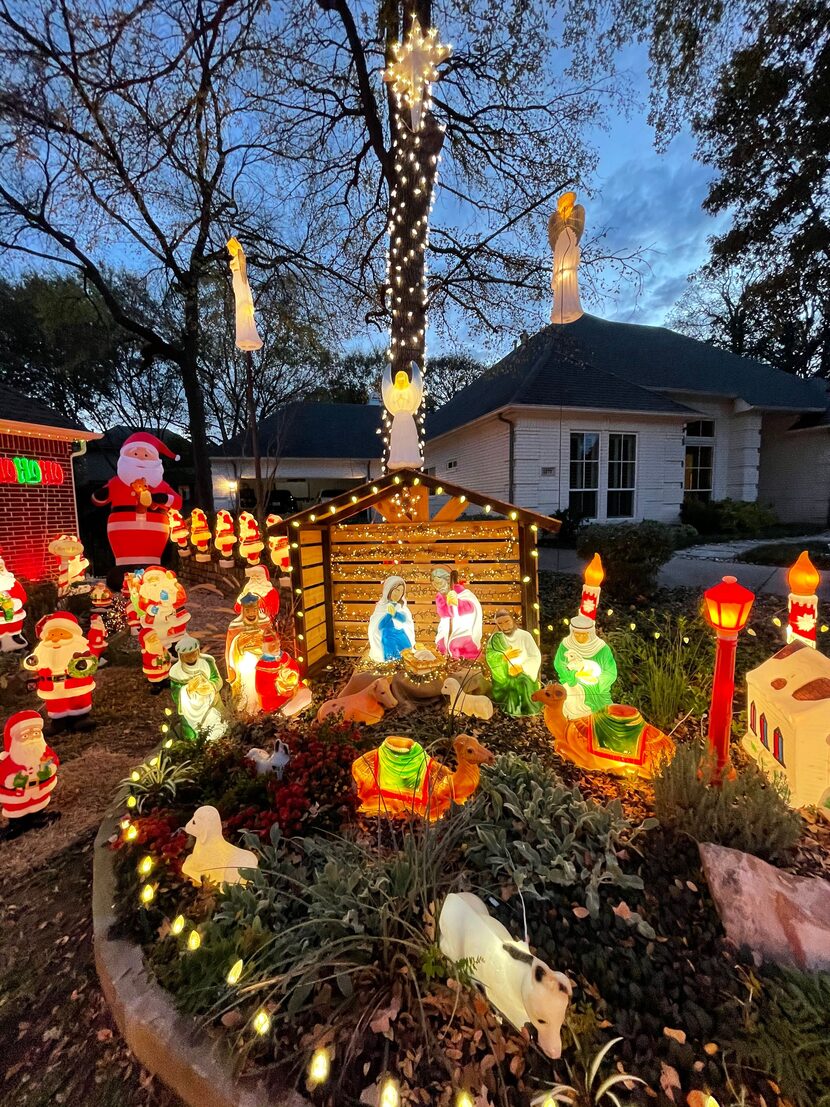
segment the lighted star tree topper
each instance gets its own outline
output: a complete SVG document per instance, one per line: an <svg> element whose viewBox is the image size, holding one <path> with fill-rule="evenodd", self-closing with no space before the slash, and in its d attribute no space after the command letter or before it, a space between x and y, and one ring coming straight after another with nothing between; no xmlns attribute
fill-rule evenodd
<svg viewBox="0 0 830 1107"><path fill-rule="evenodd" d="M392 139L389 208L386 298L391 315L390 344L387 354L390 364L384 377L388 396L418 391L417 409L408 416L417 422L417 444L413 439L406 452L405 462L418 468L423 456L423 422L421 381L425 359L427 293L425 252L429 242L429 221L444 131L431 112L430 85L440 77L437 66L449 56L452 48L439 42L437 29L430 28L425 34L415 18L403 42L391 44L392 58L382 76L389 85ZM384 439L387 464L392 461L390 450L394 417L401 424L400 403L392 408L387 404L384 413Z"/></svg>

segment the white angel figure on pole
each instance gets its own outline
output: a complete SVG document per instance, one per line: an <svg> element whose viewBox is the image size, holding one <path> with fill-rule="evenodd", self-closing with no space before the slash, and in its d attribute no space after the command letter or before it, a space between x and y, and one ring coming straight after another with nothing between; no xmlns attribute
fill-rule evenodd
<svg viewBox="0 0 830 1107"><path fill-rule="evenodd" d="M411 364L411 380L403 370L397 371L393 382L391 365L387 365L382 378L382 397L387 410L392 418L387 466L389 470L408 468L419 469L424 466L418 429L415 420L423 395L422 376L418 365L414 360Z"/></svg>
<svg viewBox="0 0 830 1107"><path fill-rule="evenodd" d="M551 215L548 225L548 237L553 253L553 266L551 286L554 295L551 322L555 324L564 324L576 321L584 314L580 302L578 282L578 269L580 258L579 242L583 233L585 224L585 210L582 204L576 204L576 192L569 191L563 194L557 202L557 210Z"/></svg>
<svg viewBox="0 0 830 1107"><path fill-rule="evenodd" d="M237 239L232 237L227 243L227 248L231 256L230 265L236 313L236 345L241 351L259 350L263 344L256 327L254 302L247 276L247 265L244 251Z"/></svg>

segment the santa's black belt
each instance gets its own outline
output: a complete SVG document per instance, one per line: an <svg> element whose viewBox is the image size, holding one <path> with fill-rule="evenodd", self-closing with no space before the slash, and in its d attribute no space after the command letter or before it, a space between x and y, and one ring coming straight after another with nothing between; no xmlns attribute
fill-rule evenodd
<svg viewBox="0 0 830 1107"><path fill-rule="evenodd" d="M126 513L128 512L134 514L138 512L145 513L164 513L166 510L164 506L156 504L142 509L137 503L135 506L119 506L111 508L110 514Z"/></svg>

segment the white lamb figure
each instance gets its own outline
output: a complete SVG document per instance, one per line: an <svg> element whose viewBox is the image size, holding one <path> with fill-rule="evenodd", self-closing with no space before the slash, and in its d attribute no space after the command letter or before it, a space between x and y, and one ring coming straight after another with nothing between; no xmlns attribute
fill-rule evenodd
<svg viewBox="0 0 830 1107"><path fill-rule="evenodd" d="M258 776L274 772L277 778L281 780L286 766L290 760L290 753L286 743L277 740L274 751L269 754L266 750L255 747L250 749L246 755L246 759L253 762Z"/></svg>
<svg viewBox="0 0 830 1107"><path fill-rule="evenodd" d="M527 944L513 939L506 927L490 915L484 902L473 893L451 893L445 899L439 918L439 943L442 954L453 962L468 960L472 963L471 976L483 986L490 1003L518 1030L529 1021L536 1028L539 1046L552 1059L560 1058L562 1052L561 1029L572 993L572 983L563 973L554 971L531 953Z"/></svg>
<svg viewBox="0 0 830 1107"><path fill-rule="evenodd" d="M448 697L450 709L455 712L485 720L491 720L494 710L492 701L485 695L468 694L463 691L458 680L452 677L447 677L442 685L441 694Z"/></svg>
<svg viewBox="0 0 830 1107"><path fill-rule="evenodd" d="M196 839L193 850L182 865L182 871L195 885L200 885L204 877L218 885L243 882L244 878L240 874L239 869L253 869L258 867L258 860L254 852L232 845L223 838L220 814L214 806L206 805L198 808L184 829Z"/></svg>

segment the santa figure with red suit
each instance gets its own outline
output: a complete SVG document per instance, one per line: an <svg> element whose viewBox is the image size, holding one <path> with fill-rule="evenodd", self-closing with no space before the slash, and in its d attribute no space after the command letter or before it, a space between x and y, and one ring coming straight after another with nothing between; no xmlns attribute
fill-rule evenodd
<svg viewBox="0 0 830 1107"><path fill-rule="evenodd" d="M107 533L117 566L138 566L160 562L171 531L166 508L181 509L182 498L164 479L162 457L180 460L158 437L141 430L130 435L121 446L116 475L91 498L97 506L110 505Z"/></svg>
<svg viewBox="0 0 830 1107"><path fill-rule="evenodd" d="M279 573L281 577L287 580L290 569L289 539L283 530L276 533L268 535L268 547L272 563ZM266 526L269 531L277 527L284 528L283 520L280 515L273 513L266 517Z"/></svg>
<svg viewBox="0 0 830 1107"><path fill-rule="evenodd" d="M266 631L263 637L263 654L256 662L255 675L255 688L260 708L265 714L281 710L285 716L296 715L311 703L312 695L310 689L301 679L301 671L298 664L281 646L278 636L273 631Z"/></svg>
<svg viewBox="0 0 830 1107"><path fill-rule="evenodd" d="M185 635L191 615L185 610L186 592L174 572L159 566L153 566L135 575L139 578L138 598L137 603L140 621L139 642L142 654L142 668L152 687L151 691L156 695L167 684L170 668L173 662L171 647Z"/></svg>
<svg viewBox="0 0 830 1107"><path fill-rule="evenodd" d="M43 720L36 711L26 710L12 715L4 725L3 750L0 754L0 807L7 818L12 819L40 812L48 805L57 780L58 757L45 741L43 734Z"/></svg>
<svg viewBox="0 0 830 1107"><path fill-rule="evenodd" d="M255 594L259 599L260 609L274 627L280 608L280 594L271 581L267 568L263 564L246 569L246 581L240 594L234 605L234 610L238 615L241 611L241 598L243 594Z"/></svg>
<svg viewBox="0 0 830 1107"><path fill-rule="evenodd" d="M1 556L0 559L0 652L6 652L24 648L27 644L22 632L26 616L25 605L28 596L22 586L11 571L7 569Z"/></svg>
<svg viewBox="0 0 830 1107"><path fill-rule="evenodd" d="M39 640L35 650L23 660L23 667L34 675L34 681L38 697L44 701L50 720L57 725L69 724L88 714L91 709L98 659L105 643L97 637L94 647L85 637L75 616L67 612L57 612L41 618L36 627L36 633Z"/></svg>

